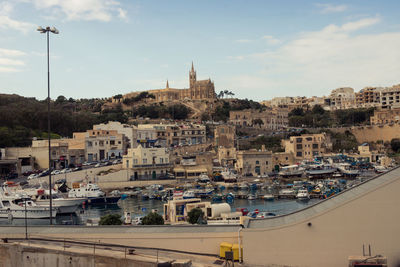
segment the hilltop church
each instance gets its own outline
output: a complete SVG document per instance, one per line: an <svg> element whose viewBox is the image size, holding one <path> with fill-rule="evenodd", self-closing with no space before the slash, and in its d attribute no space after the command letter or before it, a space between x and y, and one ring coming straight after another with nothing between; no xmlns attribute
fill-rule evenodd
<svg viewBox="0 0 400 267"><path fill-rule="evenodd" d="M161 89L148 90L147 92L155 96L155 100L152 99L149 101L156 102L191 99L192 100L214 100L216 97L214 83L210 79L206 80L197 80L197 76L192 61L192 66L189 75L189 83L190 87L183 89L170 88L167 80L166 87L167 88ZM127 94L123 96L122 100L127 98L131 98L136 96L142 92L133 92ZM118 99L112 99L115 101Z"/></svg>

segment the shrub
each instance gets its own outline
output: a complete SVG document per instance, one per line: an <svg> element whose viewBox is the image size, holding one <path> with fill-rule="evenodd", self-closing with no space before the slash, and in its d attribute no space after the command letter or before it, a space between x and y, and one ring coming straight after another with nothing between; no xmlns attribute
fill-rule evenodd
<svg viewBox="0 0 400 267"><path fill-rule="evenodd" d="M164 224L164 220L162 216L155 212L152 212L150 213L144 217L143 216L142 224L145 225L162 225Z"/></svg>
<svg viewBox="0 0 400 267"><path fill-rule="evenodd" d="M188 214L188 222L192 224L195 224L199 222L199 218L201 220L204 216L204 212L199 208L193 208Z"/></svg>
<svg viewBox="0 0 400 267"><path fill-rule="evenodd" d="M99 225L121 225L122 223L121 216L118 214L110 214L102 216L99 222Z"/></svg>

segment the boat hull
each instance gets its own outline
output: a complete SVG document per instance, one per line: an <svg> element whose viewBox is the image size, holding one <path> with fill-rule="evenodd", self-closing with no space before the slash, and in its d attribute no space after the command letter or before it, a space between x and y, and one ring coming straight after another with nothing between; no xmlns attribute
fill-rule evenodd
<svg viewBox="0 0 400 267"><path fill-rule="evenodd" d="M113 196L111 197L102 197L92 198L88 198L86 202L90 205L103 204L117 204L118 200L122 197L118 196Z"/></svg>
<svg viewBox="0 0 400 267"><path fill-rule="evenodd" d="M26 218L29 219L35 219L50 218L50 214L49 209L45 209L44 208L40 209L27 209L26 214ZM12 219L18 219L25 218L25 209L11 209L9 210L1 210L0 213L0 218L10 218L10 215ZM56 209L53 209L52 216L53 218L56 217L57 211Z"/></svg>

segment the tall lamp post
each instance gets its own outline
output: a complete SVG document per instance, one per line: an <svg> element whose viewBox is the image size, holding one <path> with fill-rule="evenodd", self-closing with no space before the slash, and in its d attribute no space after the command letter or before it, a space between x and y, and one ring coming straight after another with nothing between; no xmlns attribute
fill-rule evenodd
<svg viewBox="0 0 400 267"><path fill-rule="evenodd" d="M52 219L53 218L52 213L52 192L51 171L51 140L50 119L50 81L49 60L49 33L58 34L59 32L55 27L51 27L47 26L48 27L43 28L40 26L36 29L41 33L46 33L47 37L47 57L48 79L48 96L47 100L48 108L48 143L49 165L49 186L50 208L50 225L52 225L53 224Z"/></svg>

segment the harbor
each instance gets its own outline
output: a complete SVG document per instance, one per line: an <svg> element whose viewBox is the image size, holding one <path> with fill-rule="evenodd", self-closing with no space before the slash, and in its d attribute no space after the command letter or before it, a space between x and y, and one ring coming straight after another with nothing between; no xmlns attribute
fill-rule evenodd
<svg viewBox="0 0 400 267"><path fill-rule="evenodd" d="M227 182L218 181L218 173L210 179L203 174L197 179L178 184L175 180L169 184L159 185L156 180L152 185L145 187L132 187L104 192L94 183L73 183L70 189L65 182L56 186L65 192L54 190L53 195L53 223L61 225L97 225L101 217L108 214L119 214L123 220L127 213L133 218L134 224L138 223L138 218L142 218L151 212L156 212L165 217L163 205L176 198L187 199L197 198L212 205L226 203L230 206L230 212L241 212L240 216L245 216L253 218L264 218L267 213L269 217L283 215L308 207L375 176L376 172L372 170L362 170L357 177L336 177L326 174L327 178L323 179L310 178L308 168L304 168L302 175L289 178L287 168L285 174L279 173L274 177L263 178L235 177L236 182ZM49 209L48 196L48 190L38 188L24 187L9 183L8 187L3 187L2 196L10 197L14 194L22 199L26 196L28 206L32 206L34 202L45 209ZM19 205L21 216L5 215L0 220L1 225L25 225L24 205ZM27 215L28 225L47 225L49 221L48 210L45 216L35 217ZM64 201L64 206L60 205L60 201ZM172 223L166 220L166 224Z"/></svg>

